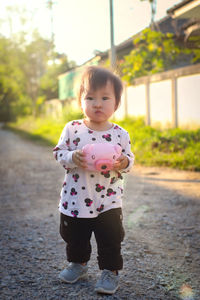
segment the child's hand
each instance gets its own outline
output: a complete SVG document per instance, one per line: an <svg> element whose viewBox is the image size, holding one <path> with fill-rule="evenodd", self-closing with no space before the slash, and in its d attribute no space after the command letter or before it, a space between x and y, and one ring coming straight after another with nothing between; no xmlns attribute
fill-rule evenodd
<svg viewBox="0 0 200 300"><path fill-rule="evenodd" d="M128 156L124 156L123 153L116 161L113 166L113 170L118 171L122 169L124 169L128 167L129 161L127 157Z"/></svg>
<svg viewBox="0 0 200 300"><path fill-rule="evenodd" d="M82 168L87 168L87 166L86 161L84 157L85 157L85 154L80 150L75 150L72 156L72 159L74 163L78 166Z"/></svg>

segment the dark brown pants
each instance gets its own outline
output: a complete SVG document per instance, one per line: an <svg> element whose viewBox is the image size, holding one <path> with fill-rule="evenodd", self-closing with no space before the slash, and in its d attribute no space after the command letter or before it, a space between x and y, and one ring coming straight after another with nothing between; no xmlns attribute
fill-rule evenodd
<svg viewBox="0 0 200 300"><path fill-rule="evenodd" d="M121 208L116 208L118 209L113 209L100 214L97 218L75 218L71 217L61 214L60 223L60 233L62 237L67 244L66 245L67 260L70 262L83 263L89 261L91 253L91 245L90 240L93 231L94 233L97 244L98 252L98 263L101 270L105 269L110 270L121 270L123 267L123 260L121 254L121 243L124 237L124 231L122 223L122 212Z"/></svg>

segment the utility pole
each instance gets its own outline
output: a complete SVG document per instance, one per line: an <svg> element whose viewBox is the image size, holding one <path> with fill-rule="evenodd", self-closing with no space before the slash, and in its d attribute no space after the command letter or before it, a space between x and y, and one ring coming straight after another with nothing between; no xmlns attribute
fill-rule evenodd
<svg viewBox="0 0 200 300"><path fill-rule="evenodd" d="M52 59L53 63L55 62L54 59L53 55L54 51L54 37L55 39L54 33L54 29L53 14L53 5L55 4L53 0L47 0L47 7L50 11L51 25L51 50Z"/></svg>
<svg viewBox="0 0 200 300"><path fill-rule="evenodd" d="M53 7L54 3L53 0L47 0L47 6L50 11L51 17L51 39L53 45L54 42L54 36L53 21Z"/></svg>
<svg viewBox="0 0 200 300"><path fill-rule="evenodd" d="M150 1L151 7L151 26L154 31L156 29L154 28L155 26L155 20L156 10L157 4L157 0L152 0Z"/></svg>
<svg viewBox="0 0 200 300"><path fill-rule="evenodd" d="M156 0L155 0L151 2L151 23L154 23L156 11Z"/></svg>
<svg viewBox="0 0 200 300"><path fill-rule="evenodd" d="M114 70L116 66L116 52L114 42L114 28L113 11L113 0L109 0L110 2L110 38L111 42L110 57L110 61L112 69Z"/></svg>

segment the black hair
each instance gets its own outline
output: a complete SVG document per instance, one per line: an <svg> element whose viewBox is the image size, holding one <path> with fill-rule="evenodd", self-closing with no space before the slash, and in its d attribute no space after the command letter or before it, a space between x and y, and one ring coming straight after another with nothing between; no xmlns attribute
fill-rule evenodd
<svg viewBox="0 0 200 300"><path fill-rule="evenodd" d="M99 88L101 88L106 85L109 80L113 86L116 102L116 110L118 106L119 106L123 89L123 85L121 79L109 70L105 68L94 66L88 66L82 75L80 87L78 93L78 99L80 106L81 104L81 99L82 95L85 90L85 86L89 86L89 88L95 91Z"/></svg>

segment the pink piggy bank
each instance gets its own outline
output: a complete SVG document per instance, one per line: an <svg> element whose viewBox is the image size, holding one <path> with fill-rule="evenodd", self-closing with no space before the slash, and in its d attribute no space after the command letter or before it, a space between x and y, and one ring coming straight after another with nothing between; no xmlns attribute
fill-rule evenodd
<svg viewBox="0 0 200 300"><path fill-rule="evenodd" d="M88 165L88 169L90 170L105 171L111 170L113 166L113 163L120 157L122 149L119 145L114 145L106 143L98 143L94 144L88 144L83 147L83 152L86 156L86 160Z"/></svg>

